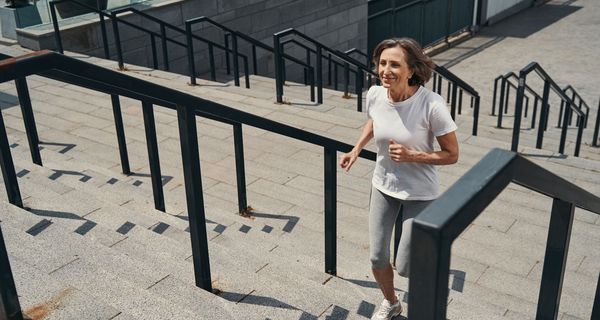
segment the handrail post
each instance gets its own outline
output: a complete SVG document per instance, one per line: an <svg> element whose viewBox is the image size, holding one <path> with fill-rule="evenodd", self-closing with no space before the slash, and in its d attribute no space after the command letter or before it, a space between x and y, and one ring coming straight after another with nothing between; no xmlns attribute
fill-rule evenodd
<svg viewBox="0 0 600 320"><path fill-rule="evenodd" d="M412 232L410 268L409 285L410 298L409 303L408 319L424 319L439 320L446 319L446 310L448 291L448 282L450 267L451 243L443 238L439 233L432 232L419 223L414 223Z"/></svg>
<svg viewBox="0 0 600 320"><path fill-rule="evenodd" d="M252 44L252 49L253 63L253 67L254 75L258 75L258 69L257 56L256 45L254 44Z"/></svg>
<svg viewBox="0 0 600 320"><path fill-rule="evenodd" d="M332 84L332 57L331 53L328 53L328 58L327 56L328 62L328 83L327 81L328 86L331 86Z"/></svg>
<svg viewBox="0 0 600 320"><path fill-rule="evenodd" d="M122 49L121 44L120 35L118 27L117 14L114 12L112 12L111 15L112 24L113 28L113 32L115 40L114 39L117 52L118 66L120 70L125 70L124 66Z"/></svg>
<svg viewBox="0 0 600 320"><path fill-rule="evenodd" d="M237 36L234 32L234 34L232 34L232 41L233 57L234 77L234 82L235 86L240 86L239 73L239 63L238 58L239 60L238 45L237 40Z"/></svg>
<svg viewBox="0 0 600 320"><path fill-rule="evenodd" d="M503 78L500 76L495 79L494 80L493 96L492 101L492 108L491 115L494 116L495 114L496 101L498 85L498 81Z"/></svg>
<svg viewBox="0 0 600 320"><path fill-rule="evenodd" d="M473 123L472 134L473 136L477 136L478 124L479 113L480 105L480 97L478 96L475 97L473 116Z"/></svg>
<svg viewBox="0 0 600 320"><path fill-rule="evenodd" d="M319 45L317 45L316 52L316 67L317 89L317 103L322 105L323 101L323 87L322 66L322 47Z"/></svg>
<svg viewBox="0 0 600 320"><path fill-rule="evenodd" d="M190 84L192 85L197 85L196 78L195 61L194 56L194 52L192 36L192 24L186 21L186 38L188 58L188 63L190 79Z"/></svg>
<svg viewBox="0 0 600 320"><path fill-rule="evenodd" d="M461 89L459 89L458 98L458 114L460 115L462 112L462 106L463 94L463 90ZM526 112L527 114L527 111Z"/></svg>
<svg viewBox="0 0 600 320"><path fill-rule="evenodd" d="M32 160L32 162L42 167L42 161L39 148L39 140L33 110L26 79L24 78L15 79L15 83L21 108L25 128Z"/></svg>
<svg viewBox="0 0 600 320"><path fill-rule="evenodd" d="M283 103L283 85L282 72L283 72L281 64L283 59L281 50L280 39L276 33L273 37L274 41L274 60L275 70L276 92L276 103Z"/></svg>
<svg viewBox="0 0 600 320"><path fill-rule="evenodd" d="M216 81L216 69L214 55L214 49L212 43L209 43L208 46L209 59L210 69L210 73L211 81Z"/></svg>
<svg viewBox="0 0 600 320"><path fill-rule="evenodd" d="M362 105L363 85L364 74L363 71L359 68L358 67L356 74L356 85L357 105L357 110L358 112L362 112Z"/></svg>
<svg viewBox="0 0 600 320"><path fill-rule="evenodd" d="M0 166L9 203L22 208L23 206L22 200L19 188L14 165L12 158L8 139L3 118L0 111Z"/></svg>
<svg viewBox="0 0 600 320"><path fill-rule="evenodd" d="M190 233L195 280L196 286L212 293L210 265L203 195L198 143L197 132L194 111L183 106L177 106L178 124L180 136L180 140L186 197L187 210L190 226Z"/></svg>
<svg viewBox="0 0 600 320"><path fill-rule="evenodd" d="M574 215L574 205L554 197L552 208L542 275L536 317L538 319L556 319L558 315L562 287L567 260L568 251L572 228Z"/></svg>
<svg viewBox="0 0 600 320"><path fill-rule="evenodd" d="M550 82L546 80L544 85L541 108L540 109L540 116L536 144L536 148L541 150L543 143L543 137L545 129L545 123L549 110L549 106L548 104L550 88Z"/></svg>
<svg viewBox="0 0 600 320"><path fill-rule="evenodd" d="M243 136L242 127L241 123L237 123L233 125L234 137L235 160L236 168L237 185L238 199L238 206L239 214L244 214L248 211L247 198L246 188L245 171L244 150L243 143Z"/></svg>
<svg viewBox="0 0 600 320"><path fill-rule="evenodd" d="M504 103L506 84L507 80L503 78L502 79L500 93L500 99L498 107L498 111L497 128L502 128L503 107Z"/></svg>
<svg viewBox="0 0 600 320"><path fill-rule="evenodd" d="M229 33L225 33L224 38L224 45L226 49L225 51L226 67L226 72L228 76L229 74L230 76L231 72L230 54L229 51L230 47L229 46L229 39L231 34Z"/></svg>
<svg viewBox="0 0 600 320"><path fill-rule="evenodd" d="M598 282L597 284L594 302L593 305L591 317L590 319L599 319L600 317L600 273L599 275Z"/></svg>
<svg viewBox="0 0 600 320"><path fill-rule="evenodd" d="M128 157L127 146L126 142L123 122L119 97L120 96L112 94L111 97L112 106L118 145L121 162L122 169L122 173L128 175L131 173L130 168Z"/></svg>
<svg viewBox="0 0 600 320"><path fill-rule="evenodd" d="M153 108L153 104L143 101L142 106L145 130L147 148L148 150L149 164L151 176L155 208L161 211L165 212L165 207L161 173L157 140Z"/></svg>
<svg viewBox="0 0 600 320"><path fill-rule="evenodd" d="M311 102L315 102L315 80L314 69L313 67L309 67L308 69L310 84L310 90Z"/></svg>
<svg viewBox="0 0 600 320"><path fill-rule="evenodd" d="M537 113L537 108L539 100L537 96L535 96L535 98L532 112L531 123L531 129L534 129L535 127L535 121Z"/></svg>
<svg viewBox="0 0 600 320"><path fill-rule="evenodd" d="M325 258L325 272L332 275L336 275L337 271L336 244L337 224L336 226L337 206L337 186L336 177L337 171L336 154L336 150L331 147L324 147L324 210Z"/></svg>
<svg viewBox="0 0 600 320"><path fill-rule="evenodd" d="M563 120L560 138L559 147L559 153L564 154L567 132L569 124L569 120L570 112L569 114L570 107L568 103L566 103L565 111L563 116Z"/></svg>
<svg viewBox="0 0 600 320"><path fill-rule="evenodd" d="M584 118L580 116L578 116L578 127L576 141L574 156L579 158L579 156L581 145L583 134L583 130L585 129L584 124Z"/></svg>
<svg viewBox="0 0 600 320"><path fill-rule="evenodd" d="M52 1L49 2L51 16L54 30L55 40L57 51L61 53L62 54L64 53L62 41L59 28L58 20L56 12L55 3Z"/></svg>
<svg viewBox="0 0 600 320"><path fill-rule="evenodd" d="M153 69L158 69L158 57L156 47L156 42L154 34L150 34L151 46L152 55L153 61Z"/></svg>
<svg viewBox="0 0 600 320"><path fill-rule="evenodd" d="M520 72L518 83L517 96L516 94L515 110L513 130L513 134L511 147L511 151L517 152L518 148L519 138L520 133L521 119L523 99L525 93L525 89L526 75L524 72ZM502 116L502 110L498 108L498 114Z"/></svg>
<svg viewBox="0 0 600 320"><path fill-rule="evenodd" d="M105 23L104 14L101 13L99 14L100 20L101 31L104 49L105 58L108 60L110 60L110 56L108 44L107 33Z"/></svg>
<svg viewBox="0 0 600 320"><path fill-rule="evenodd" d="M441 74L438 78L437 93L440 94L442 89L441 90L442 84L442 78ZM379 78L378 79L379 81Z"/></svg>
<svg viewBox="0 0 600 320"><path fill-rule="evenodd" d="M349 81L350 74L349 67L349 63L345 62L344 65L344 96L342 97L347 98L349 98L349 85L350 79Z"/></svg>
<svg viewBox="0 0 600 320"><path fill-rule="evenodd" d="M160 26L161 37L162 49L163 62L165 70L169 72L170 67L169 66L169 62L167 46L167 41L166 28L164 23L161 23Z"/></svg>
<svg viewBox="0 0 600 320"><path fill-rule="evenodd" d="M0 229L0 319L23 320L23 315L21 309L15 284L5 243L1 228Z"/></svg>
<svg viewBox="0 0 600 320"><path fill-rule="evenodd" d="M437 77L438 77L437 73L435 72L433 72L432 79L432 91L435 92L436 92Z"/></svg>
<svg viewBox="0 0 600 320"><path fill-rule="evenodd" d="M448 83L452 86L451 101L451 116L454 121L456 119L457 103L457 86L455 83L451 82Z"/></svg>
<svg viewBox="0 0 600 320"><path fill-rule="evenodd" d="M248 57L246 56L242 56L242 58L244 62L244 74L245 84L245 88L249 89L250 87L250 81L249 77L250 77L248 61Z"/></svg>
<svg viewBox="0 0 600 320"><path fill-rule="evenodd" d="M567 111L563 109L565 108L565 101L561 99L561 104L560 104L558 120L557 124L557 128L560 128L561 126L561 124L563 112L564 110L565 112Z"/></svg>
<svg viewBox="0 0 600 320"><path fill-rule="evenodd" d="M599 101L599 105L597 111L597 115L595 123L593 137L592 146L594 147L598 147L598 140L600 124L600 99Z"/></svg>

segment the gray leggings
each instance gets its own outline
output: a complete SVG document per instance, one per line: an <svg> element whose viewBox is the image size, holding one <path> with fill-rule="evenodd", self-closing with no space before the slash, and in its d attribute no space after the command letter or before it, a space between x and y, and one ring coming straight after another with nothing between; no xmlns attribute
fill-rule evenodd
<svg viewBox="0 0 600 320"><path fill-rule="evenodd" d="M408 277L409 271L409 265L410 241L412 229L412 223L415 217L433 201L431 200L424 201L406 200L401 200L385 194L373 187L372 186L370 203L369 220L370 256L373 269L381 269L390 265L390 246L394 225L400 211L402 215L402 231L395 264L398 274L404 277Z"/></svg>

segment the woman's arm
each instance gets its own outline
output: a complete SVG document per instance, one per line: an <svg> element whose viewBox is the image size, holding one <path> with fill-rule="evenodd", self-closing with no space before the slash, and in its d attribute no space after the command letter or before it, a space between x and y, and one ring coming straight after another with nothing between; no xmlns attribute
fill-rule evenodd
<svg viewBox="0 0 600 320"><path fill-rule="evenodd" d="M449 132L451 133L436 137L441 149L440 151L430 152L423 152L410 149L391 140L389 144L389 153L392 160L398 162L413 162L437 165L447 165L456 163L459 155L459 148L457 138L455 132Z"/></svg>
<svg viewBox="0 0 600 320"><path fill-rule="evenodd" d="M351 167L357 159L361 151L364 147L373 137L373 120L369 119L363 128L362 132L360 136L353 149L349 152L342 155L340 162L340 166L348 171L349 171Z"/></svg>

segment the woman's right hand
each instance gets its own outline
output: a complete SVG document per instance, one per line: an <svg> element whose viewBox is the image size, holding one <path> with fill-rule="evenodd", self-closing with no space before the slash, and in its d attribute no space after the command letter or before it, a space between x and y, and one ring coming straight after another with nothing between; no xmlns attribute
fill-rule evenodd
<svg viewBox="0 0 600 320"><path fill-rule="evenodd" d="M357 152L353 150L349 152L342 155L340 161L340 166L348 172L357 159L358 157L358 152Z"/></svg>

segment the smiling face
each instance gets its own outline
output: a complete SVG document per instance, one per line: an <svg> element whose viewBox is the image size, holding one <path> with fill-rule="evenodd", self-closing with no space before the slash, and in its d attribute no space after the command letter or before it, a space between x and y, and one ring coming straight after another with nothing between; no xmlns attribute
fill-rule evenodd
<svg viewBox="0 0 600 320"><path fill-rule="evenodd" d="M408 67L405 56L404 50L401 47L397 46L395 47L387 48L382 51L379 60L377 70L383 87L394 89L403 89L409 87L408 81L412 76L414 72Z"/></svg>

